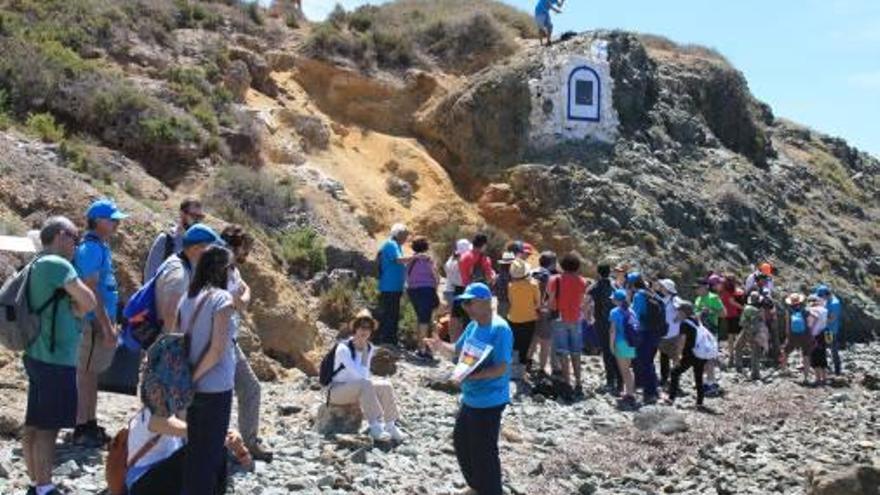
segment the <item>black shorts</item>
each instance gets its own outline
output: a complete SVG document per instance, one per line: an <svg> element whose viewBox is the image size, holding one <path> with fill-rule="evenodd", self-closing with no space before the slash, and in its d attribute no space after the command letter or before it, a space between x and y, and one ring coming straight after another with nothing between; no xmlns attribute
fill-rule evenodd
<svg viewBox="0 0 880 495"><path fill-rule="evenodd" d="M76 426L77 406L77 398L76 367L50 364L24 356L24 364L29 384L25 425L31 427L43 430L56 430Z"/></svg>
<svg viewBox="0 0 880 495"><path fill-rule="evenodd" d="M740 321L740 317L739 316L735 317L725 318L722 321L722 330L727 336L734 335L738 335L741 331Z"/></svg>

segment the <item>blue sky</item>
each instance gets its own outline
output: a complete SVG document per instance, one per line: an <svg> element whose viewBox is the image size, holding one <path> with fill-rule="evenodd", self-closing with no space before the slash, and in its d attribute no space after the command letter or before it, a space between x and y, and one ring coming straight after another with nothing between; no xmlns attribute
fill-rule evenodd
<svg viewBox="0 0 880 495"><path fill-rule="evenodd" d="M696 43L716 48L745 74L755 95L771 105L776 115L846 139L852 144L880 157L880 40L880 0L738 0L734 1L702 0L627 0L601 3L591 0L567 0L563 14L553 19L557 32L586 30L600 28L619 28L663 35L682 43ZM335 5L334 0L302 0L306 16L314 20L323 19ZM534 0L503 0L530 13L533 9ZM341 0L341 4L349 9L368 2L361 0Z"/></svg>

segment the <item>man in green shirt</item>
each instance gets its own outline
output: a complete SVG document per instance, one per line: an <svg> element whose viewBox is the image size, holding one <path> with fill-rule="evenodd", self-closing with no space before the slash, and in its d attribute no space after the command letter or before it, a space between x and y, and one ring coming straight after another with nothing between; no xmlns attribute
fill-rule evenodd
<svg viewBox="0 0 880 495"><path fill-rule="evenodd" d="M47 220L39 235L44 249L34 262L29 278L28 296L33 307L40 307L60 290L64 294L54 303L50 304L40 315L40 332L37 338L24 352L24 365L28 377L29 389L22 448L31 484L27 495L61 495L51 482L57 433L61 428L75 427L77 408L77 392L76 371L81 335L81 317L96 306L95 294L78 278L75 268L71 265L79 236L76 226L66 217L54 217Z"/></svg>

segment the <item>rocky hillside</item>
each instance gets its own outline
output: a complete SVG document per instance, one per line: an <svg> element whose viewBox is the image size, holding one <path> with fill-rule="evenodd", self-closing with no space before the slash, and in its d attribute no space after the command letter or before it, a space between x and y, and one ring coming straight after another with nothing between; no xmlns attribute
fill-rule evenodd
<svg viewBox="0 0 880 495"><path fill-rule="evenodd" d="M696 47L681 47L661 38L618 32L574 33L548 50L537 45L528 16L492 1L450 3L409 0L347 12L338 9L325 24L308 24L290 2L278 2L270 9L233 1L136 0L131 2L0 0L0 148L4 173L0 179L0 207L5 231L20 233L54 212L78 217L90 199L112 195L136 215L118 241L121 279L127 293L136 287L143 250L157 230L172 221L176 202L186 194L204 196L216 222L245 222L260 238L259 255L247 273L259 290L252 317L255 351L261 348L277 362L311 371L321 343L316 327L317 298L329 281L369 276L376 241L392 223L402 220L441 243L479 227L491 230L496 241L518 236L557 250L578 249L593 263L611 257L687 283L711 268L743 273L754 260L774 260L784 290L805 289L820 279L833 285L845 299L845 326L853 339L869 338L880 319L880 233L873 227L878 218L878 160L835 139L782 119L751 95L744 77L717 53ZM604 116L595 124L563 123L562 82L553 77L573 58L595 63L602 87L595 101ZM313 275L340 269L354 270L309 284Z"/></svg>

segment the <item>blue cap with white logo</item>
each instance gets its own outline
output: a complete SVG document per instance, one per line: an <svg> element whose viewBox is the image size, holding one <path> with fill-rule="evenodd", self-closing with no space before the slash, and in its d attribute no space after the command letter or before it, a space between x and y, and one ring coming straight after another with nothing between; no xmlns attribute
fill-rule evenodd
<svg viewBox="0 0 880 495"><path fill-rule="evenodd" d="M627 292L622 289L618 289L613 292L611 299L616 302L622 302L627 300Z"/></svg>
<svg viewBox="0 0 880 495"><path fill-rule="evenodd" d="M93 202L89 207L86 214L89 220L97 220L101 219L116 220L122 220L128 218L129 216L121 211L113 201L109 199L100 199Z"/></svg>

